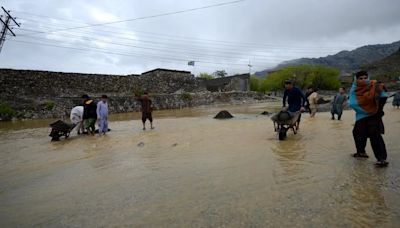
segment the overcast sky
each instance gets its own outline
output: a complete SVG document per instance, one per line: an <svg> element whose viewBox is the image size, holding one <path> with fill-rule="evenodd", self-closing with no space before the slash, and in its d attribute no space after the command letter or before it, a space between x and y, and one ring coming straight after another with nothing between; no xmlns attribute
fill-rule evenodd
<svg viewBox="0 0 400 228"><path fill-rule="evenodd" d="M337 53L342 50L351 50L360 46L370 44L389 43L400 40L400 0L246 0L242 1L228 0L115 0L111 1L101 0L1 0L0 5L6 8L22 24L19 28L13 26L16 37L8 36L0 55L0 68L28 69L70 72L117 74L137 74L156 68L163 68L192 71L196 76L199 72L211 73L217 70L224 70L231 74L249 72L248 62L252 65L251 72L259 71L274 66L282 61L302 57L319 57ZM195 61L195 66L188 66L188 61ZM218 6L221 2L227 4Z"/></svg>

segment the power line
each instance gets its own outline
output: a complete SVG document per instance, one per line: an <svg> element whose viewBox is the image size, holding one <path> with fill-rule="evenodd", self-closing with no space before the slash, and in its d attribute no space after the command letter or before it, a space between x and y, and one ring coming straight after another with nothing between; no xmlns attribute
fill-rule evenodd
<svg viewBox="0 0 400 228"><path fill-rule="evenodd" d="M216 7L233 4L237 4L237 3L245 1L246 0L237 0L235 1L227 2L216 4L200 7L171 12L158 14L149 16L146 16L129 19L116 21L101 23L93 24L82 26L73 27L62 29L58 29L51 32L79 29L93 27L108 25L112 24L116 24L125 22L129 22L133 21L146 19L159 17L177 14L200 10L210 8Z"/></svg>
<svg viewBox="0 0 400 228"><path fill-rule="evenodd" d="M124 53L112 51L103 48L91 47L87 48L87 47L83 48L77 47L63 46L45 43L36 42L20 40L11 40L9 41L15 42L45 46L55 47L60 48L76 50L83 51L94 51L109 54L121 55L123 56L138 57L145 58L170 60L182 62L186 64L188 60L189 59L183 58L169 57L165 57L157 55L141 54ZM224 65L241 66L246 67L247 65L246 64L226 63L225 64L202 60L196 60L196 62L218 65Z"/></svg>
<svg viewBox="0 0 400 228"><path fill-rule="evenodd" d="M170 57L162 57L153 55L149 55L126 53L111 51L104 49L89 47L91 48L83 48L64 46L56 45L45 43L34 42L28 41L14 40L10 40L10 42L15 42L30 45L36 45L52 47L79 51L90 52L94 52L114 55L123 56L127 57L140 58L141 61L145 61L149 62L154 63L154 59L158 59L159 62L176 63L180 63L186 66L187 62L187 59L183 59ZM234 70L241 71L245 71L245 65L241 64L218 63L214 62L206 61L195 61L204 64L209 64L221 67L213 67L200 64L196 65L205 68L213 69L224 68L221 66L229 66L229 69ZM237 68L240 67L242 68Z"/></svg>
<svg viewBox="0 0 400 228"><path fill-rule="evenodd" d="M216 53L218 54L204 54L205 50L203 49L195 49L186 47L178 46L171 47L171 44L167 43L154 42L150 41L144 41L136 39L131 39L135 41L134 45L130 43L125 43L110 41L105 41L98 38L87 36L82 36L78 35L70 34L63 32L62 38L75 37L91 41L101 42L102 43L115 45L122 46L132 47L140 49L161 51L170 53L171 52L187 54L190 54L198 56L205 56L225 58L232 59L237 59L236 55L241 57L249 55L249 50L247 50L240 52L240 50L232 51L226 51L223 49L221 49L225 51L215 51L220 49L215 48L209 49L209 52ZM285 60L289 58L295 58L298 56L288 55L281 55L273 57L272 55L258 54L251 52L250 55L254 57L253 62L264 59ZM149 47L136 44L139 42L149 43L153 44ZM157 44L161 44L164 46L154 46L153 43ZM34 31L38 30L22 29L20 30ZM109 39L106 36L105 39ZM47 38L45 38L51 40L53 39ZM245 59L249 59L246 56ZM304 51L300 53L305 53Z"/></svg>
<svg viewBox="0 0 400 228"><path fill-rule="evenodd" d="M91 32L95 31L107 33L114 33L126 35L130 35L132 32L136 34L138 33L146 35L144 36L157 37L161 37L165 40L170 40L178 42L184 41L188 42L200 42L205 43L208 45L212 44L213 45L235 47L246 47L267 48L269 49L274 48L296 50L307 50L309 51L314 49L319 51L327 49L342 49L353 48L349 46L334 47L332 46L306 46L290 45L259 43L247 43L231 41L216 40L194 37L180 36L164 34L135 30L130 30L131 33L126 33L125 27L123 32L116 30L123 28L115 27L110 27L114 30L108 30L92 29ZM51 30L32 33L24 34L24 36L33 35L43 33L50 33L57 32L60 25L66 28L70 26L62 23L57 23L57 25L52 25L57 28L47 27ZM34 22L43 23L38 20L23 18L22 19L28 22ZM75 22L77 23L91 25L83 22ZM45 27L47 26L40 25L40 27ZM52 18L52 17L43 16L43 17ZM86 27L81 29L87 29ZM66 19L64 20L71 21Z"/></svg>
<svg viewBox="0 0 400 228"><path fill-rule="evenodd" d="M107 41L97 39L99 38L94 38L86 36L82 36L70 34L62 34L63 38L72 37L80 38L89 41L94 41L102 43L120 46L136 48L138 49L151 50L171 53L188 54L205 57L211 57L237 60L236 56L240 55L243 59L243 56L249 55L245 53L233 52L224 52L225 56L222 52L215 52L218 54L206 54L195 52L191 52L196 49L179 48L179 49L173 48L165 49L154 47L139 46L137 45L122 43ZM266 60L271 59L278 60L276 59L285 60L288 58L293 58L293 56L280 56L281 58L274 57L261 55L251 54L253 56L257 56L259 60L265 59ZM36 30L22 29L23 30L35 31ZM247 62L247 57L242 60ZM51 40L53 39L46 38L46 40ZM39 39L36 36L35 39ZM201 51L200 49L196 51Z"/></svg>

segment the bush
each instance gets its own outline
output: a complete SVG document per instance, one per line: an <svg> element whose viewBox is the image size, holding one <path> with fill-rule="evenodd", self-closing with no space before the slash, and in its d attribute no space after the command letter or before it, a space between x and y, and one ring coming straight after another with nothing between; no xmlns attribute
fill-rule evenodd
<svg viewBox="0 0 400 228"><path fill-rule="evenodd" d="M190 101L193 99L192 95L189 93L186 92L181 94L181 99L185 100Z"/></svg>
<svg viewBox="0 0 400 228"><path fill-rule="evenodd" d="M136 96L142 96L144 93L143 89L139 88L141 87L135 86L134 86L133 90L133 94Z"/></svg>
<svg viewBox="0 0 400 228"><path fill-rule="evenodd" d="M45 104L45 108L48 110L53 110L54 106L55 108L55 103L52 101L47 101Z"/></svg>
<svg viewBox="0 0 400 228"><path fill-rule="evenodd" d="M0 103L0 119L3 120L10 120L16 115L16 111L9 106L8 104Z"/></svg>
<svg viewBox="0 0 400 228"><path fill-rule="evenodd" d="M203 79L210 80L215 78L211 75L207 73L200 73L198 77Z"/></svg>
<svg viewBox="0 0 400 228"><path fill-rule="evenodd" d="M251 76L250 79L250 89L251 91L255 91L259 92L261 87L262 79L259 78L255 76Z"/></svg>

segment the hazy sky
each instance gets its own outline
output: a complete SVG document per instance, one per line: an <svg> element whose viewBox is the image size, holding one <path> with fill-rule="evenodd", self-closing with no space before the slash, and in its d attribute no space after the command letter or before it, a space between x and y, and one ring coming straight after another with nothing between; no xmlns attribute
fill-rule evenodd
<svg viewBox="0 0 400 228"><path fill-rule="evenodd" d="M0 55L0 68L28 69L73 72L119 74L137 74L156 68L163 68L192 71L196 75L200 72L212 73L217 70L224 70L231 74L249 72L249 60L252 72L272 67L285 60L302 57L321 57L343 50L351 50L362 45L394 42L400 39L400 0L246 0L242 1L226 0L109 0L1 0L0 4L12 13L22 25L18 28L13 26L17 37L8 36ZM195 66L188 66L188 61L195 61ZM119 23L101 24L127 20ZM216 4L229 3L224 5Z"/></svg>

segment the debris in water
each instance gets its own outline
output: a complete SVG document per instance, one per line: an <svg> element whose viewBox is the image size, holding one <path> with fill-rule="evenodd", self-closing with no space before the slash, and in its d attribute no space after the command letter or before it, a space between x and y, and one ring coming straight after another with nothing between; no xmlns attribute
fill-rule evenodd
<svg viewBox="0 0 400 228"><path fill-rule="evenodd" d="M218 119L226 119L233 118L233 117L228 111L224 110L221 111L213 118Z"/></svg>

